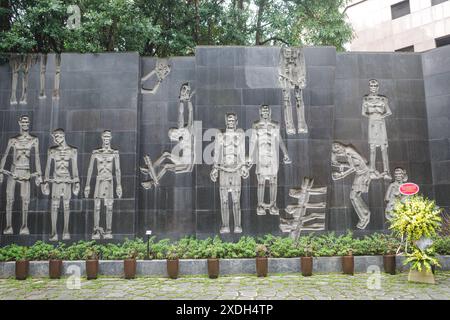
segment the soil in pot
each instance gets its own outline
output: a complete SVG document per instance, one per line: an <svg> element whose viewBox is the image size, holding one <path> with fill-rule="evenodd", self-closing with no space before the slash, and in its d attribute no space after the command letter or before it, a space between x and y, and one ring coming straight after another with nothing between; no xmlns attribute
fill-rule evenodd
<svg viewBox="0 0 450 320"><path fill-rule="evenodd" d="M268 258L266 257L257 257L256 260L256 272L258 277L267 277L268 271Z"/></svg>
<svg viewBox="0 0 450 320"><path fill-rule="evenodd" d="M29 261L27 260L19 260L15 262L15 276L17 280L26 280L27 276L28 278L29 270Z"/></svg>
<svg viewBox="0 0 450 320"><path fill-rule="evenodd" d="M219 274L219 268L220 262L219 264L219 259L209 259L207 260L208 268L208 274L209 278L214 279L218 278Z"/></svg>
<svg viewBox="0 0 450 320"><path fill-rule="evenodd" d="M343 273L346 274L350 275L354 275L354 256L343 256L342 259L342 265Z"/></svg>
<svg viewBox="0 0 450 320"><path fill-rule="evenodd" d="M49 260L49 278L52 279L60 279L62 272L62 260Z"/></svg>
<svg viewBox="0 0 450 320"><path fill-rule="evenodd" d="M301 271L303 276L312 276L313 262L313 258L311 257L301 257Z"/></svg>
<svg viewBox="0 0 450 320"><path fill-rule="evenodd" d="M136 276L136 268L137 264L136 259L125 259L124 262L124 275L125 279L134 279Z"/></svg>
<svg viewBox="0 0 450 320"><path fill-rule="evenodd" d="M98 260L86 260L86 275L88 280L90 280L97 279L98 271Z"/></svg>
<svg viewBox="0 0 450 320"><path fill-rule="evenodd" d="M179 261L178 259L172 260L167 259L167 271L169 278L173 279L177 279L179 274Z"/></svg>
<svg viewBox="0 0 450 320"><path fill-rule="evenodd" d="M396 274L396 255L384 255L383 258L384 271L389 274L394 275Z"/></svg>

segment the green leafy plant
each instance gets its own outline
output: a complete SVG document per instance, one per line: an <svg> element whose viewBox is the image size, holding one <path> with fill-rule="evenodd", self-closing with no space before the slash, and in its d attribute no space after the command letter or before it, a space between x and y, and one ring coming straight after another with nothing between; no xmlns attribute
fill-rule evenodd
<svg viewBox="0 0 450 320"><path fill-rule="evenodd" d="M96 248L95 247L91 247L87 249L84 254L84 260L98 260L99 256L99 254Z"/></svg>
<svg viewBox="0 0 450 320"><path fill-rule="evenodd" d="M258 244L255 249L256 256L260 258L263 257L267 257L271 254L270 253L266 245L262 244Z"/></svg>
<svg viewBox="0 0 450 320"><path fill-rule="evenodd" d="M411 253L406 254L406 259L404 263L407 264L411 263L411 269L415 270L422 271L424 267L429 272L431 272L433 266L440 266L438 259L434 258L435 253L433 249L431 248L423 251L415 247Z"/></svg>
<svg viewBox="0 0 450 320"><path fill-rule="evenodd" d="M62 256L61 250L60 252L59 250L55 248L56 249L51 250L48 255L48 259L51 260L60 260Z"/></svg>
<svg viewBox="0 0 450 320"><path fill-rule="evenodd" d="M179 249L176 245L172 245L168 247L165 258L168 260L175 260L179 259L180 255L180 253Z"/></svg>

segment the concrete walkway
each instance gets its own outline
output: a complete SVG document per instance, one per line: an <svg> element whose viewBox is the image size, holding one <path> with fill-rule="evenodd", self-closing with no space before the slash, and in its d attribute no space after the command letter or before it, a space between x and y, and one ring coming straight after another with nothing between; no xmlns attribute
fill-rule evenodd
<svg viewBox="0 0 450 320"><path fill-rule="evenodd" d="M269 300L278 299L326 299L374 299L381 300L404 299L408 300L415 299L450 299L450 272L438 272L436 276L437 285L414 284L407 282L407 273L395 275L358 273L354 276L348 276L340 274L316 274L311 277L303 277L297 274L283 275L271 275L265 279L247 275L237 276L226 276L213 280L203 277L182 277L176 280L155 277L126 280L119 278L104 278L88 281L82 277L77 290L77 282L70 278L65 278L60 280L38 279L30 279L23 281L17 281L13 279L0 279L0 300L37 299L135 299L161 300L184 299L190 300L235 299Z"/></svg>

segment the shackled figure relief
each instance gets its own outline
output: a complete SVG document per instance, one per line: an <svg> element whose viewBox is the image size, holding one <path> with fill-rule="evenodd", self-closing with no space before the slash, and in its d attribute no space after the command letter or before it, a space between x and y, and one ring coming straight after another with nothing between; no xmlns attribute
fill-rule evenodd
<svg viewBox="0 0 450 320"><path fill-rule="evenodd" d="M376 160L377 148L379 147L381 150L383 165L383 170L382 174L385 180L391 180L392 178L390 174L388 152L388 139L386 127L385 118L392 115L392 113L388 102L388 98L379 94L379 83L376 79L369 80L369 87L370 93L364 96L362 106L362 115L369 119L368 126L368 140L370 151L370 160L369 164L371 169L375 171L376 165Z"/></svg>
<svg viewBox="0 0 450 320"><path fill-rule="evenodd" d="M225 118L226 126L225 132L217 134L214 146L214 164L210 176L212 181L216 182L219 177L222 225L219 233L230 233L230 222L229 193L231 193L232 201L232 206L234 222L234 233L242 233L241 218L241 209L240 205L241 197L241 179L247 179L249 175L249 170L245 155L245 132L241 129L237 129L238 120L236 114L232 113L228 113Z"/></svg>
<svg viewBox="0 0 450 320"><path fill-rule="evenodd" d="M7 235L13 234L12 221L12 211L15 198L15 191L16 183L20 184L20 196L22 200L22 225L20 231L20 235L29 235L28 220L28 216L30 200L30 195L31 179L35 178L35 185L39 187L42 182L42 175L39 154L39 142L38 138L30 134L30 118L24 115L19 118L18 123L20 127L20 134L14 137L9 139L6 151L2 158L0 165L0 184L2 183L5 175L7 175L6 198L6 227L3 233ZM5 169L6 160L12 150L13 156L11 167L9 171ZM34 149L35 167L35 171L32 173L31 164L31 154Z"/></svg>
<svg viewBox="0 0 450 320"><path fill-rule="evenodd" d="M94 229L92 239L100 239L102 235L104 239L112 239L112 221L114 197L114 174L115 172L116 185L115 192L118 198L122 198L121 172L120 165L119 151L112 148L111 143L112 136L111 131L106 130L101 134L102 142L102 147L93 151L90 159L85 189L84 194L85 198L89 198L91 189L90 185L94 167L95 164L97 168L97 173L94 194ZM100 217L101 205L102 199L106 208L106 230L100 227Z"/></svg>
<svg viewBox="0 0 450 320"><path fill-rule="evenodd" d="M170 140L178 143L171 152L165 152L153 163L149 155L144 156L145 166L139 169L145 175L150 176L150 179L142 182L141 185L146 189L159 186L161 178L168 172L181 173L187 173L192 172L195 164L195 155L196 141L194 127L194 113L191 99L194 93L191 90L189 83L186 83L181 86L179 99L180 101L178 113L178 128L171 128L168 133ZM185 106L187 104L188 112L188 120L185 126L184 112ZM156 169L161 166L160 170L157 174Z"/></svg>
<svg viewBox="0 0 450 320"><path fill-rule="evenodd" d="M265 215L267 209L271 215L279 215L279 210L276 203L277 199L278 176L279 166L279 149L281 148L284 156L283 159L284 164L289 164L291 163L286 146L281 136L280 128L279 124L271 119L271 108L267 105L260 106L260 120L253 123L250 141L249 162L256 165L256 173L258 182L257 195L258 200L257 215ZM270 204L264 203L265 186L268 180L270 188Z"/></svg>
<svg viewBox="0 0 450 320"><path fill-rule="evenodd" d="M400 186L408 181L408 177L405 169L399 167L394 169L394 179L390 184L386 192L385 198L386 206L385 212L385 216L387 220L391 220L393 217L393 212L395 208L396 201L402 201L409 196L403 195L400 191Z"/></svg>
<svg viewBox="0 0 450 320"><path fill-rule="evenodd" d="M302 48L290 48L286 47L281 49L280 57L281 57L279 74L279 78L283 95L283 100L284 116L287 134L292 135L296 134L296 129L294 123L291 102L291 90L294 89L295 100L295 104L297 112L298 133L308 133L308 128L305 117L305 109L302 90L306 87L306 68L304 54Z"/></svg>
<svg viewBox="0 0 450 320"><path fill-rule="evenodd" d="M171 66L168 64L166 60L157 60L156 65L154 70L153 70L145 76L141 78L141 93L144 94L156 94L162 82L169 74L171 70ZM145 88L143 84L145 82L153 78L154 77L156 77L155 85L151 89L149 88Z"/></svg>
<svg viewBox="0 0 450 320"><path fill-rule="evenodd" d="M71 194L78 196L80 189L80 182L78 173L77 156L77 148L67 145L65 138L65 133L63 129L57 129L53 131L52 136L56 145L49 148L45 173L44 181L41 187L43 194L50 195L50 189L49 184L51 184L51 224L52 228L50 241L58 241L57 226L57 218L61 200L63 201L64 219L63 240L70 240L69 226L70 214L70 206ZM52 163L54 164L52 173Z"/></svg>
<svg viewBox="0 0 450 320"><path fill-rule="evenodd" d="M371 168L364 157L359 154L353 146L343 144L335 141L332 145L331 165L339 170L332 172L332 179L336 181L355 173L355 176L350 194L350 199L355 210L359 218L357 228L364 229L369 225L371 212L361 196L368 193L370 184L372 180L382 178L382 175L377 171Z"/></svg>

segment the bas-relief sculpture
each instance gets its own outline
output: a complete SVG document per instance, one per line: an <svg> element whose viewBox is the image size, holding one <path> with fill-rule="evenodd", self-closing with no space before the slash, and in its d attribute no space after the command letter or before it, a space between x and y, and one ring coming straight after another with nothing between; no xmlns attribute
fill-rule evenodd
<svg viewBox="0 0 450 320"><path fill-rule="evenodd" d="M65 138L65 133L63 129L57 129L53 131L52 136L56 145L49 148L45 173L44 182L41 186L43 194L50 195L50 190L49 183L51 186L51 221L52 229L50 237L50 241L58 241L57 226L57 218L61 200L63 201L64 219L63 240L70 240L69 226L70 212L70 202L72 193L77 196L80 190L80 182L78 174L77 155L77 149L67 144Z"/></svg>
<svg viewBox="0 0 450 320"><path fill-rule="evenodd" d="M144 94L156 94L162 81L168 76L171 70L171 68L168 64L166 60L157 60L155 69L153 70L145 76L141 78L141 93ZM156 82L152 89L146 88L144 86L144 82L145 82L151 79L152 77L156 77Z"/></svg>
<svg viewBox="0 0 450 320"><path fill-rule="evenodd" d="M298 127L298 133L307 133L308 129L305 118L305 110L302 91L306 85L306 68L304 54L302 48L282 48L280 56L281 57L279 74L283 95L284 115L287 135L292 135L296 134L296 130L293 118L291 102L291 90L294 90L296 104Z"/></svg>
<svg viewBox="0 0 450 320"><path fill-rule="evenodd" d="M153 163L149 155L144 156L145 167L140 168L142 173L150 176L150 180L143 181L141 184L145 189L150 189L154 186L158 186L163 176L168 172L174 172L175 174L192 172L195 164L195 155L196 141L194 123L194 112L191 100L193 93L189 84L186 83L181 86L179 99L180 101L178 113L178 128L171 128L168 133L169 137L172 142L177 142L177 145L173 148L172 152L165 152ZM184 109L186 103L188 110L188 117L187 124L185 124ZM160 170L157 174L156 169L161 166Z"/></svg>
<svg viewBox="0 0 450 320"><path fill-rule="evenodd" d="M249 162L256 165L256 173L258 182L257 195L258 200L257 215L265 215L267 209L271 215L279 215L279 210L276 203L277 198L277 194L279 163L279 147L284 154L283 161L286 165L291 163L286 146L281 136L279 123L271 120L271 108L267 105L260 106L260 120L255 122L252 127L252 131L250 141ZM270 204L264 203L265 187L268 180L270 188Z"/></svg>
<svg viewBox="0 0 450 320"><path fill-rule="evenodd" d="M112 220L114 197L114 174L115 172L116 185L115 192L118 198L122 197L121 173L120 164L119 151L112 148L111 143L112 136L111 131L107 130L101 134L102 142L102 147L93 151L90 159L86 184L84 192L85 197L89 199L90 193L90 184L94 166L96 164L97 171L94 194L94 229L92 239L100 239L101 235L105 239L112 239ZM106 208L106 231L99 226L102 199Z"/></svg>
<svg viewBox="0 0 450 320"><path fill-rule="evenodd" d="M377 148L379 147L381 150L383 165L383 170L382 174L385 179L388 180L392 179L389 168L388 147L388 138L386 129L385 118L392 115L388 102L388 98L379 94L379 84L377 80L373 79L369 81L369 87L370 93L364 96L362 106L362 115L368 118L368 140L370 151L370 169L375 170Z"/></svg>
<svg viewBox="0 0 450 320"><path fill-rule="evenodd" d="M363 200L362 195L368 193L371 180L381 178L382 176L379 172L371 168L364 157L359 154L353 146L343 144L335 141L332 146L331 165L339 170L332 173L332 179L336 181L345 178L355 172L355 176L350 195L350 199L355 210L359 218L357 228L361 229L365 229L370 221L370 211L367 205Z"/></svg>
<svg viewBox="0 0 450 320"><path fill-rule="evenodd" d="M24 115L20 117L18 122L20 127L20 134L15 137L9 139L6 151L2 158L0 165L0 183L2 183L5 175L7 175L6 198L6 227L3 233L7 235L13 234L12 221L12 210L15 197L15 191L16 183L20 184L20 194L22 201L22 225L20 231L20 235L29 235L28 222L28 213L30 201L30 195L31 179L35 178L36 187L40 185L42 181L42 176L39 155L39 143L38 138L30 134L30 118ZM9 171L5 169L6 160L11 150L13 157L11 167ZM31 168L31 156L34 150L35 166L34 172Z"/></svg>
<svg viewBox="0 0 450 320"><path fill-rule="evenodd" d="M392 220L392 215L395 205L396 201L402 201L408 197L400 193L400 186L408 181L408 177L406 171L402 168L395 168L394 173L394 179L390 184L386 192L385 198L386 206L385 212L385 216L387 220Z"/></svg>
<svg viewBox="0 0 450 320"><path fill-rule="evenodd" d="M40 84L39 99L46 99L46 94L45 90L46 86L46 79L45 79L47 64L47 54L40 54Z"/></svg>
<svg viewBox="0 0 450 320"><path fill-rule="evenodd" d="M237 115L233 113L226 114L226 131L222 133L217 134L214 147L214 164L210 175L213 182L216 182L219 176L219 181L221 208L222 226L219 233L230 233L230 222L229 193L231 193L234 224L234 233L242 233L241 218L241 209L240 205L241 195L241 178L246 179L249 175L249 169L246 162L245 151L245 132L241 129L237 129L238 120Z"/></svg>
<svg viewBox="0 0 450 320"><path fill-rule="evenodd" d="M291 237L296 240L298 239L302 231L316 231L325 230L325 212L316 212L326 208L326 202L311 202L311 196L322 197L327 196L327 187L322 187L314 188L314 179L305 177L300 189L290 189L289 195L294 198L297 199L298 203L294 205L290 205L286 208L287 218L281 218L280 228L282 232L289 232ZM307 213L307 209L314 209L315 211L311 213Z"/></svg>
<svg viewBox="0 0 450 320"><path fill-rule="evenodd" d="M55 99L59 99L60 97L60 89L61 69L61 54L55 54L55 76L54 80L53 97Z"/></svg>

